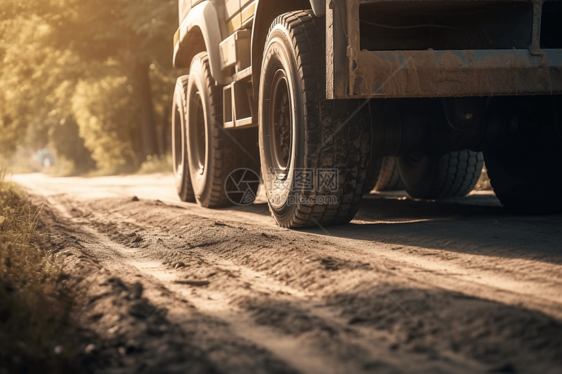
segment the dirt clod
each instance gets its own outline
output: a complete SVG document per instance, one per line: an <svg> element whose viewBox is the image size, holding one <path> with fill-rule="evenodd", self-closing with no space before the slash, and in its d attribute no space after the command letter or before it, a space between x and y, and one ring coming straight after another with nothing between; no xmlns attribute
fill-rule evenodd
<svg viewBox="0 0 562 374"><path fill-rule="evenodd" d="M92 344L89 344L85 347L84 352L87 355L93 353L96 349L96 345Z"/></svg>
<svg viewBox="0 0 562 374"><path fill-rule="evenodd" d="M143 286L142 283L137 282L132 286L130 295L131 299L140 299L142 295L143 290Z"/></svg>
<svg viewBox="0 0 562 374"><path fill-rule="evenodd" d="M199 287L206 286L210 284L210 282L205 280L176 280L175 283L180 284L189 285Z"/></svg>

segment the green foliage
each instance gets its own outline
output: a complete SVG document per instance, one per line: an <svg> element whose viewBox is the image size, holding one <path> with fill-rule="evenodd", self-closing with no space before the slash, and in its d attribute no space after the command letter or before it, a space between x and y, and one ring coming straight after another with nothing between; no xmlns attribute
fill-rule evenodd
<svg viewBox="0 0 562 374"><path fill-rule="evenodd" d="M131 163L135 161L138 148L138 131L135 132L138 109L131 98L132 88L126 76L118 77L109 76L97 81L81 81L77 86L77 90L72 102L73 106L73 111L80 126L80 134L85 140L86 147L92 151L93 158L97 161L99 167L109 169L122 165Z"/></svg>
<svg viewBox="0 0 562 374"><path fill-rule="evenodd" d="M61 371L67 365L68 349L60 355L53 355L54 348L69 324L70 301L57 292L57 284L60 274L60 270L51 254L41 248L45 239L36 230L38 211L23 199L20 192L11 184L4 181L4 174L0 172L0 367L11 372L26 372L25 366L49 372Z"/></svg>
<svg viewBox="0 0 562 374"><path fill-rule="evenodd" d="M57 125L53 125L49 131L49 143L52 148L56 150L56 156L55 167L59 172L58 174L64 176L86 172L92 169L95 165L89 150L85 147L84 140L79 134L79 127L75 120L71 117L67 119L61 119ZM61 167L67 165L64 169Z"/></svg>
<svg viewBox="0 0 562 374"><path fill-rule="evenodd" d="M18 144L37 149L51 145L57 154L74 163L78 172L86 171L85 165L93 165L80 147L83 143L98 167L107 169L126 165L140 165L147 153L140 138L143 111L138 110L148 108L154 119L149 125L164 131L174 82L165 74L154 69L149 74L152 102L141 94L144 76L139 76L137 67L152 62L151 56L166 68L171 70L172 36L177 26L177 2L172 0L155 2L151 0L98 0L94 1L72 0L1 0L0 21L0 61L4 63L0 73L0 153L12 155ZM60 123L76 123L79 129L69 128L67 134L61 134ZM68 150L68 142L76 144L77 148Z"/></svg>

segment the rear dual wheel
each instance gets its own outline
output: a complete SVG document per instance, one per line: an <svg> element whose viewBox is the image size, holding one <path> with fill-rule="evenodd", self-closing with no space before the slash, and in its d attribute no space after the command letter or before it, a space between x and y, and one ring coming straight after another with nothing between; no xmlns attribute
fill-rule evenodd
<svg viewBox="0 0 562 374"><path fill-rule="evenodd" d="M372 190L379 191L392 191L405 189L411 197L422 199L434 199L466 196L475 186L480 176L483 165L483 158L482 153L466 150L449 153L440 157L417 157L410 155L395 157L386 157L376 160L370 172L370 178L366 194Z"/></svg>
<svg viewBox="0 0 562 374"><path fill-rule="evenodd" d="M427 157L429 156L417 157L414 155L397 156L397 166L404 186L409 195L415 198L424 199L434 199L466 196L475 186L480 176L484 161L482 153L469 150L451 152L439 157Z"/></svg>
<svg viewBox="0 0 562 374"><path fill-rule="evenodd" d="M376 184L374 188L377 191L393 191L405 189L403 184L397 167L396 158L394 157L383 157L381 164L381 169L379 177Z"/></svg>
<svg viewBox="0 0 562 374"><path fill-rule="evenodd" d="M234 134L223 128L222 87L216 85L210 71L209 61L207 53L203 52L194 57L191 64L189 77L182 80L182 89L177 85L174 97L174 110L172 116L172 127L174 166L178 195L182 201L195 201L201 206L211 208L233 204L226 195L225 184L229 175L238 167L247 167L255 169L257 165L252 165L247 154L252 144L252 136L256 130L239 130ZM257 134L253 142L257 142Z"/></svg>
<svg viewBox="0 0 562 374"><path fill-rule="evenodd" d="M403 190L404 188L397 166L396 159L395 157L383 157L373 161L371 167L365 192L367 194L372 191L383 192Z"/></svg>
<svg viewBox="0 0 562 374"><path fill-rule="evenodd" d="M210 73L210 68L207 53L203 52L194 57L191 64L189 80L187 86L187 127L188 145L187 149L189 170L195 197L198 204L204 207L216 207L224 205L228 202L224 189L224 181L229 173L234 169L233 160L230 154L234 147L225 146L228 140L222 124L222 88L216 85Z"/></svg>

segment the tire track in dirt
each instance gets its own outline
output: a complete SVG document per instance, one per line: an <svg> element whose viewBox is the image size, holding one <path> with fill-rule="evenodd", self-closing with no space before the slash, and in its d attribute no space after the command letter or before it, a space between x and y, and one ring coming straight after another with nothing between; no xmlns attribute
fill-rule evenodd
<svg viewBox="0 0 562 374"><path fill-rule="evenodd" d="M173 299L195 306L198 311L227 325L230 331L242 340L250 341L264 348L298 370L308 373L364 372L373 369L396 370L399 366L402 372L434 372L438 369L446 370L452 367L440 363L427 365L421 357L409 357L411 353L399 353L389 363L387 352L386 334L377 334L383 337L383 344L366 344L366 336L357 329L349 327L346 319L336 317L341 311L336 308L328 308L317 301L311 300L313 294L303 292L280 283L248 268L237 266L228 261L216 261L208 255L202 260L212 266L212 271L227 274L229 286L220 290L213 289L208 292L202 290L186 289L176 292L186 272L175 271L150 258L139 258L137 250L112 240L92 226L90 221L74 218L65 205L71 206L67 200L61 205L51 198L49 203L64 212L64 216L81 224L81 229L96 239L95 245L86 245L85 249L91 253L103 253L105 267L125 281L140 275L161 289L166 289L168 294L173 294ZM150 300L157 299L166 311L167 318L177 325L192 323L193 317L183 315L182 307L174 307L170 297L163 300L153 295ZM474 363L463 362L464 372L476 372ZM265 296L280 295L284 301L259 300ZM248 288L251 283L251 291L237 294L236 290ZM126 217L117 216L112 222L116 222ZM323 308L322 313L314 313L317 308ZM196 271L187 273L191 279ZM79 212L71 208L70 212Z"/></svg>
<svg viewBox="0 0 562 374"><path fill-rule="evenodd" d="M97 270L103 275L88 281L85 297L87 306L100 301L101 306L87 307L79 318L86 325L96 322L94 330L98 335L90 339L98 344L94 348L87 348L85 368L94 370L107 369L113 366L126 366L121 372L139 372L160 373L174 371L183 368L180 372L207 373L294 373L299 372L252 341L236 334L224 319L201 310L179 292L175 294L177 274L165 268L159 262L136 258L137 251L113 241L82 219L76 219L67 208L69 202L58 203L51 197L48 204L55 210L53 217L60 215L57 221L64 223L65 229L73 233L72 238L80 247L79 253L72 253L66 242L64 255L80 258L96 258ZM131 314L147 322L123 321L123 317ZM87 265L75 262L66 266L77 266L79 275ZM138 296L133 296L133 305L126 305L131 293L137 292ZM150 332L137 334L131 333L131 327ZM102 360L91 357L95 350L102 355ZM54 231L51 235L64 237L66 233ZM323 372L324 367L313 366L315 372ZM194 358L190 350L196 350L199 357ZM113 336L121 332L127 339ZM151 355L147 350L151 348L155 350ZM171 352L162 352L167 346ZM77 269L69 269L71 275ZM177 346L184 341L185 347ZM148 360L143 359L141 355L147 356ZM147 297L141 299L141 294Z"/></svg>
<svg viewBox="0 0 562 374"><path fill-rule="evenodd" d="M268 225L260 226L223 211L214 211L210 214L196 215L197 210L169 206L157 201L132 202L130 198L87 198L60 187L61 194L50 192L52 202L63 205L76 224L94 229L93 236L122 256L115 256L114 262L124 261L170 292L174 290L176 280L184 280L199 268L192 280L211 282L203 287L184 286L183 300L214 321L218 320L240 339L255 342L291 366L304 372L402 372L477 372L498 370L524 372L558 372L562 366L557 354L562 346L562 327L560 323L560 251L549 249L561 236L554 217L546 222L524 221L494 213L492 223L502 228L493 234L525 239L521 226L528 232L540 232L538 251L531 251L532 241L512 241L513 251L484 237L490 218L479 219L483 211L467 212L456 220L442 220L451 217L450 211L440 206L430 221L409 224L377 225L370 223L329 229L335 238L323 236L318 230L294 232ZM415 318L409 319L339 248L343 245ZM390 222L418 219L420 214L389 211ZM173 298L167 316L181 315L184 303ZM385 218L375 211L362 215L366 221ZM216 254L216 261L205 260L208 253ZM479 230L480 238L470 235L470 230ZM414 207L423 211L427 205L415 203ZM411 203L405 202L395 206L401 209Z"/></svg>

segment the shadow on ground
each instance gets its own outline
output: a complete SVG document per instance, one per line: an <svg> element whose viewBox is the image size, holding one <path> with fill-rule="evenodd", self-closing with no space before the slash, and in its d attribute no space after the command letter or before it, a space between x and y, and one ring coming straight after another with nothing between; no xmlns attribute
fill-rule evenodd
<svg viewBox="0 0 562 374"><path fill-rule="evenodd" d="M398 246L414 246L431 249L482 255L527 259L558 264L562 264L562 215L521 215L510 213L498 203L494 196L474 196L442 202L417 200L401 198L388 198L372 195L362 201L361 207L354 220L350 224L326 228L331 236L340 238L355 239L377 243L394 244ZM225 213L231 210L270 217L270 214L266 204L257 204L247 207L231 207L224 209ZM304 231L325 235L321 229L308 229ZM472 201L478 205L468 204Z"/></svg>

